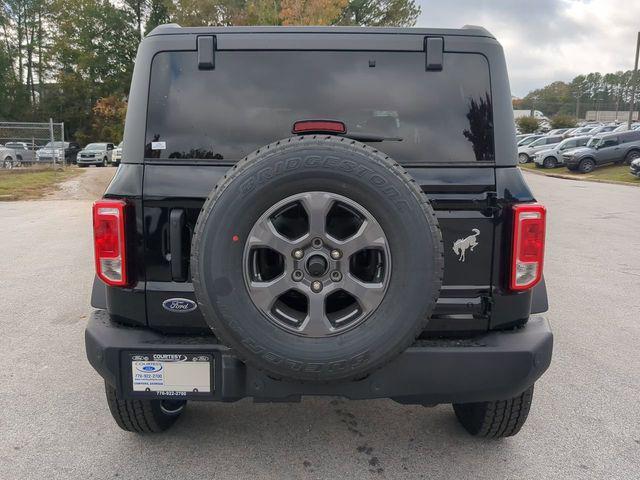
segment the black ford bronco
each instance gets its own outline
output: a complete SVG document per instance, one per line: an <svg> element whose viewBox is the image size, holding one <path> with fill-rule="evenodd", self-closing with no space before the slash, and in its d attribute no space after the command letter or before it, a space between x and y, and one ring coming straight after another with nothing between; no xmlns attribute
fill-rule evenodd
<svg viewBox="0 0 640 480"><path fill-rule="evenodd" d="M154 30L139 47L129 100L122 163L102 199L93 205L96 275L92 297L93 312L85 333L88 360L104 379L108 406L119 427L134 432L159 432L171 426L189 401L297 401L304 395L342 396L352 399L389 398L404 404L433 405L450 402L460 423L474 436L501 437L516 434L527 418L535 382L550 365L553 337L546 319L537 315L548 309L542 272L545 236L545 210L531 194L518 168L510 90L502 47L486 30L473 26L457 30L346 28L185 28L167 24Z"/></svg>

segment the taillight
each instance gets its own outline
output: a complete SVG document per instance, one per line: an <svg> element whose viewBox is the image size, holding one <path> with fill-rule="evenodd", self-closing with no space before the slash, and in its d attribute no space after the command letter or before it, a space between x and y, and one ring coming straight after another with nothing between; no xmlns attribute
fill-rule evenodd
<svg viewBox="0 0 640 480"><path fill-rule="evenodd" d="M125 232L124 224L125 212L125 202L118 200L99 200L94 203L93 208L94 247L95 253L96 273L106 284L114 286L123 286L128 284L126 265Z"/></svg>
<svg viewBox="0 0 640 480"><path fill-rule="evenodd" d="M539 282L542 276L545 242L546 208L539 204L521 204L513 206L513 233L510 289L517 291L529 289Z"/></svg>
<svg viewBox="0 0 640 480"><path fill-rule="evenodd" d="M292 133L296 134L309 133L332 133L345 134L347 130L345 125L342 121L326 120L300 120L302 121L297 121L293 124Z"/></svg>

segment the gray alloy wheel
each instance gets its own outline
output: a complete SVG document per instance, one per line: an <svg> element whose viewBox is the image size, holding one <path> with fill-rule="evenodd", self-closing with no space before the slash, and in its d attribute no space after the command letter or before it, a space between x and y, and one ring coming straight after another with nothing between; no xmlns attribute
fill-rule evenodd
<svg viewBox="0 0 640 480"><path fill-rule="evenodd" d="M520 153L518 156L518 162L521 164L525 164L529 162L529 157L528 155L524 153Z"/></svg>
<svg viewBox="0 0 640 480"><path fill-rule="evenodd" d="M341 195L327 192L305 192L287 197L269 208L255 224L249 233L244 252L244 269L246 285L251 299L257 308L277 326L296 334L311 337L322 337L336 335L359 325L379 306L385 295L391 273L391 257L386 236L378 222L363 206ZM300 224L305 231L301 233Z"/></svg>
<svg viewBox="0 0 640 480"><path fill-rule="evenodd" d="M557 162L555 158L550 156L551 157L546 157L543 162L544 167L549 169L557 167Z"/></svg>
<svg viewBox="0 0 640 480"><path fill-rule="evenodd" d="M595 167L595 163L593 159L590 158L586 158L581 161L578 168L579 172L584 174L589 173L593 171Z"/></svg>
<svg viewBox="0 0 640 480"><path fill-rule="evenodd" d="M13 161L11 157L6 157L3 163L3 168L8 169L13 169L14 166Z"/></svg>

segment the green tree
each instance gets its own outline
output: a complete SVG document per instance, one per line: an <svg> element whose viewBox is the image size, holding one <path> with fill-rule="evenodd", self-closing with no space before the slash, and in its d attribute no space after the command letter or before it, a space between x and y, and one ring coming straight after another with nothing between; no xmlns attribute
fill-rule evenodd
<svg viewBox="0 0 640 480"><path fill-rule="evenodd" d="M150 0L149 13L145 26L145 35L146 35L159 25L168 23L170 22L169 9L169 0Z"/></svg>
<svg viewBox="0 0 640 480"><path fill-rule="evenodd" d="M342 25L392 26L414 26L421 12L420 6L413 0L350 0L348 4L344 9L338 22L336 22Z"/></svg>
<svg viewBox="0 0 640 480"><path fill-rule="evenodd" d="M92 109L99 98L111 96L125 97L128 92L139 35L136 26L137 22L135 16L128 10L116 8L112 3L106 0L57 0L55 21L56 29L53 46L54 58L57 69L55 93L46 101L47 109L52 112L57 112L56 118L61 118L78 139L99 140L92 128L94 113ZM68 11L73 11L75 15L69 15Z"/></svg>
<svg viewBox="0 0 640 480"><path fill-rule="evenodd" d="M123 0L123 5L131 14L133 16L134 24L139 35L140 39L142 39L144 32L143 27L150 5L150 0Z"/></svg>
<svg viewBox="0 0 640 480"><path fill-rule="evenodd" d="M557 114L551 118L551 126L553 129L566 128L572 128L576 127L576 118L569 115Z"/></svg>
<svg viewBox="0 0 640 480"><path fill-rule="evenodd" d="M535 133L538 129L540 124L538 120L534 117L527 116L525 117L521 117L516 120L516 123L522 133Z"/></svg>

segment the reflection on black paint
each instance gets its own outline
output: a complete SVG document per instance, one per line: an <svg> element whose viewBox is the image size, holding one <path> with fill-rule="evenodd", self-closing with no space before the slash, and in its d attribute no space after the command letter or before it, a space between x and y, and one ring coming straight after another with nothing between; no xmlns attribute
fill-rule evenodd
<svg viewBox="0 0 640 480"><path fill-rule="evenodd" d="M200 159L236 161L262 146L289 136L294 122L301 119L328 118L344 121L350 133L364 132L403 138L403 142L384 142L373 145L404 164L473 162L493 160L493 144L489 133L481 131L482 126L491 124L491 103L488 64L482 55L446 53L443 72L436 74L424 70L424 52L290 51L221 51L216 53L216 70L198 71L196 52L160 52L153 60L147 121L146 159ZM151 141L165 141L166 150L151 150ZM369 67L372 59L376 68Z"/></svg>
<svg viewBox="0 0 640 480"><path fill-rule="evenodd" d="M492 105L490 94L485 93L484 97L480 97L478 101L472 98L469 102L469 110L466 116L469 123L469 127L463 131L464 137L472 143L476 161L493 161L493 128Z"/></svg>

